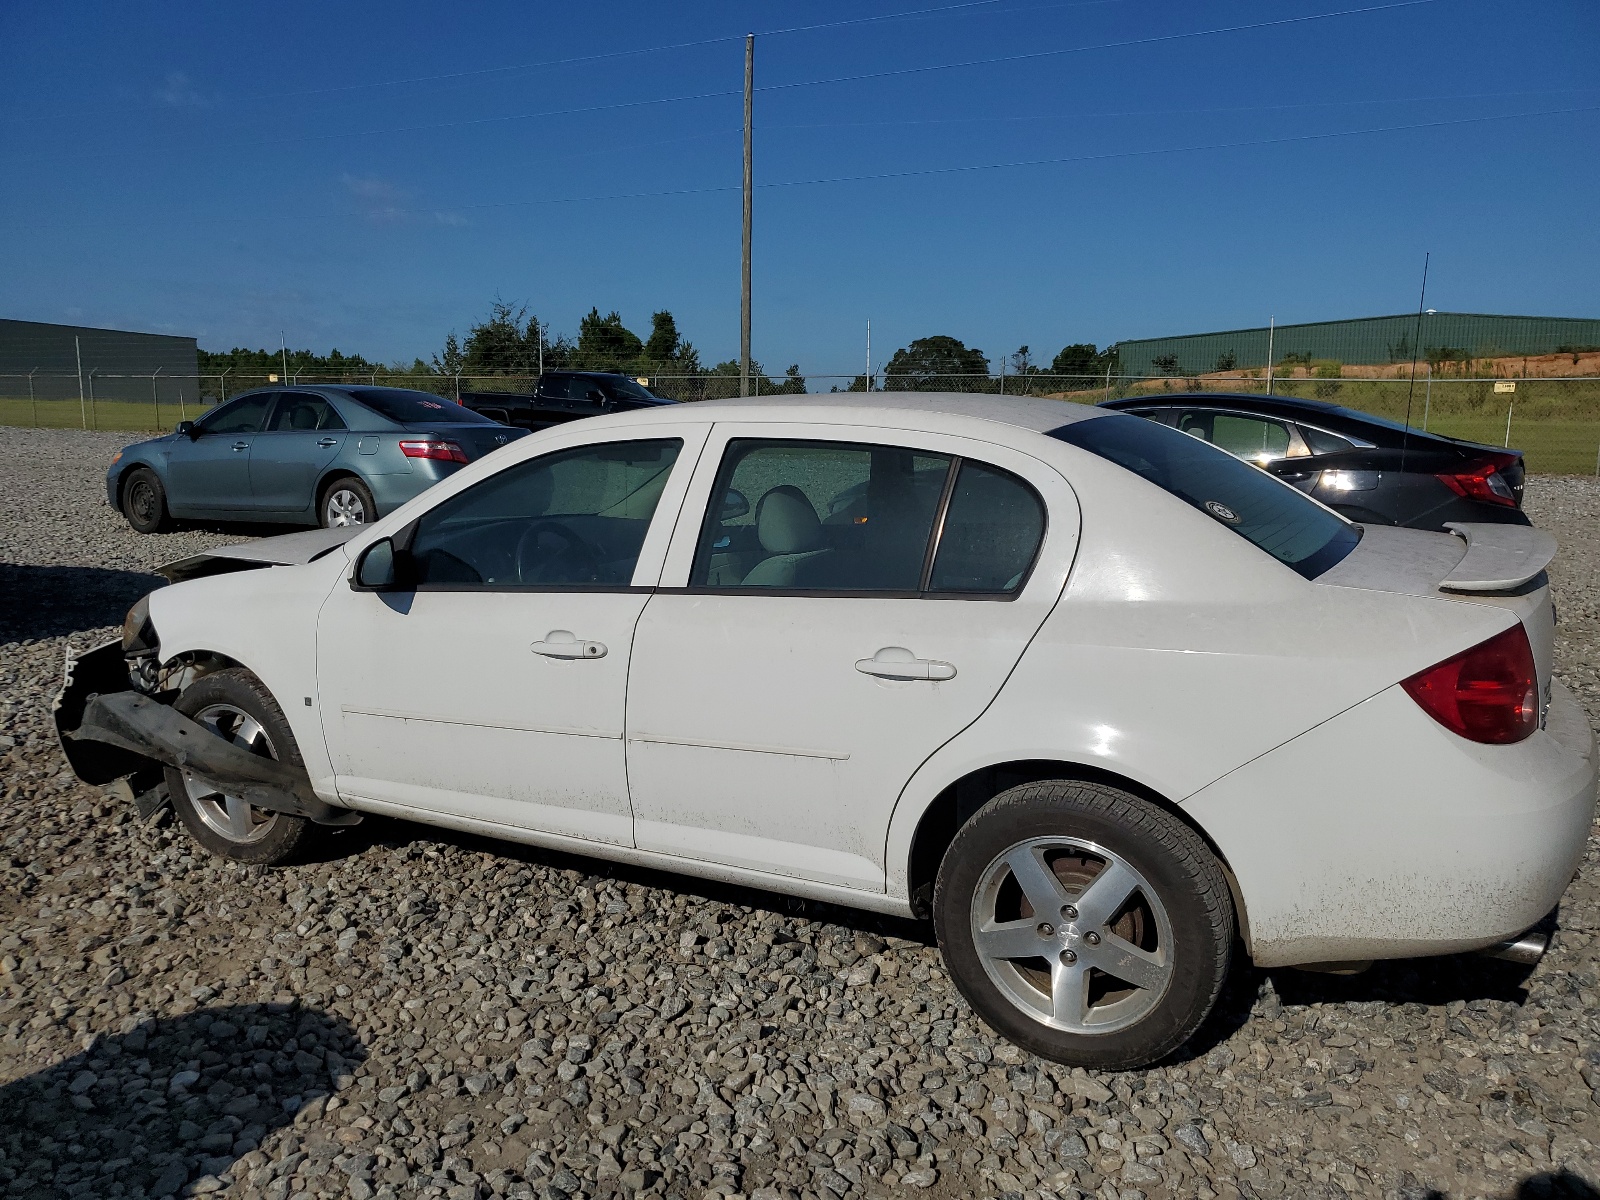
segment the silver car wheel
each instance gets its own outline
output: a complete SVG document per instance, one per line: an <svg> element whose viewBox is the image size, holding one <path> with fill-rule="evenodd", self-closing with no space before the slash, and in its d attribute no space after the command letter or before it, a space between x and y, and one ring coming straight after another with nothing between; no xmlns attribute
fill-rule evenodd
<svg viewBox="0 0 1600 1200"><path fill-rule="evenodd" d="M342 486L331 489L324 502L325 525L329 527L341 527L365 524L367 519L365 504L363 498L351 488Z"/></svg>
<svg viewBox="0 0 1600 1200"><path fill-rule="evenodd" d="M1093 842L1065 837L1043 837L1020 842L998 855L984 870L971 902L971 935L986 974L1003 996L1025 1015L1053 1029L1080 1035L1108 1034L1135 1025L1157 1007L1173 978L1173 933L1165 906L1143 876L1119 855Z"/></svg>
<svg viewBox="0 0 1600 1200"><path fill-rule="evenodd" d="M188 798L195 812L206 826L220 836L234 843L245 844L256 842L267 836L277 824L279 813L252 806L239 796L227 794L216 784L185 771L183 777ZM192 718L223 739L261 756L275 759L279 756L260 722L238 708L224 703L203 708Z"/></svg>

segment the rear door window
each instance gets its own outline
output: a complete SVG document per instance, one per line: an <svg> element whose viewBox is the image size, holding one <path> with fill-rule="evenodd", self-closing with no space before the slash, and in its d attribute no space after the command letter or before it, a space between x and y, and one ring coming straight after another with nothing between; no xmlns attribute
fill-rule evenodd
<svg viewBox="0 0 1600 1200"><path fill-rule="evenodd" d="M899 447L850 443L735 439L728 444L713 492L714 505L703 528L690 583L697 587L820 591L917 593L921 590L928 549L951 463L951 457Z"/></svg>
<svg viewBox="0 0 1600 1200"><path fill-rule="evenodd" d="M1188 410L1180 415L1177 424L1179 430L1206 441L1238 457L1254 462L1273 461L1290 455L1292 440L1288 426L1283 422L1258 416L1209 410Z"/></svg>
<svg viewBox="0 0 1600 1200"><path fill-rule="evenodd" d="M347 427L332 406L323 398L314 394L296 393L286 393L281 396L267 427L268 432L312 432L322 430L343 430Z"/></svg>
<svg viewBox="0 0 1600 1200"><path fill-rule="evenodd" d="M1069 424L1051 432L1052 436L1116 463L1199 510L1307 578L1314 578L1347 556L1361 538L1360 529L1262 470L1185 434L1128 414L1109 414Z"/></svg>
<svg viewBox="0 0 1600 1200"><path fill-rule="evenodd" d="M1045 528L1044 504L1033 488L1011 473L967 459L961 463L943 523L929 585L932 592L1009 593L1021 587L1042 541Z"/></svg>

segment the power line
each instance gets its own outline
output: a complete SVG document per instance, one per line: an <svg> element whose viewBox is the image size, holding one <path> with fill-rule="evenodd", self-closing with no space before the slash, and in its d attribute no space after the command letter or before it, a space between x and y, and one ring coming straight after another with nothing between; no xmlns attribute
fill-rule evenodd
<svg viewBox="0 0 1600 1200"><path fill-rule="evenodd" d="M758 91L775 91L852 82L867 81L940 71L1036 60L1094 51L1145 46L1183 40L1286 26L1331 19L1407 8L1436 3L1441 0L1396 0L1390 3L1230 26L1053 50L1038 51L963 61L769 85Z"/></svg>
<svg viewBox="0 0 1600 1200"><path fill-rule="evenodd" d="M1567 95L1596 91L1600 88L1584 87L1525 91L1401 97L1364 100L1341 100L1275 105L1236 106L1202 108L1190 106L1167 109L1157 109L1081 111L1071 113L981 117L917 118L899 120L781 124L767 124L764 129L799 131L850 128L874 128L934 125L1017 123L1067 121L1091 118L1257 113L1343 107L1365 107L1400 104Z"/></svg>
<svg viewBox="0 0 1600 1200"><path fill-rule="evenodd" d="M529 113L505 115L382 129L274 139L242 144L259 146L337 140L343 138L387 135L401 133L437 130L601 112L719 98L742 95L742 88L723 91L657 98Z"/></svg>
<svg viewBox="0 0 1600 1200"><path fill-rule="evenodd" d="M801 187L856 182L866 182L1055 165L1065 165L1161 155L1250 148L1381 134L1600 111L1600 105L1524 113L1502 114L1292 136L1048 158L855 175L835 176L755 184L757 190ZM655 191L507 201L448 206L449 211L477 211L503 208L703 195L742 191L741 184L722 186L673 189ZM352 215L368 216L399 215L431 215L441 210L437 207L426 209L383 208Z"/></svg>
<svg viewBox="0 0 1600 1200"><path fill-rule="evenodd" d="M732 34L631 49L443 73L405 77L291 91L247 93L232 97L235 101L272 100L353 93L357 91L474 79L519 72L594 63L740 41L745 34ZM957 4L762 31L757 31L760 36L777 36L899 20L942 15L998 5L1003 0L967 0ZM91 116L116 109L5 118L8 122L23 123ZM1034 8L1085 7L1094 5L1126 2L1122 0L1072 0L1067 3L1028 6Z"/></svg>

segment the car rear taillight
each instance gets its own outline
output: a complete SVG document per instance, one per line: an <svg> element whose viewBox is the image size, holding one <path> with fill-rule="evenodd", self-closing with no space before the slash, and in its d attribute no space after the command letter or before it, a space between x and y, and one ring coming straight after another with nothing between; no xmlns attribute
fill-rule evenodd
<svg viewBox="0 0 1600 1200"><path fill-rule="evenodd" d="M409 458L418 458L465 463L469 461L463 449L456 443L452 441L429 439L420 440L403 440L398 443L403 454Z"/></svg>
<svg viewBox="0 0 1600 1200"><path fill-rule="evenodd" d="M1510 744L1527 738L1539 725L1539 706L1536 667L1528 638L1520 621L1502 633L1405 680L1402 686L1427 713L1449 730L1469 740L1489 744Z"/></svg>
<svg viewBox="0 0 1600 1200"><path fill-rule="evenodd" d="M1455 473L1441 473L1437 477L1458 495L1467 498L1516 508L1518 501L1514 489L1501 472L1501 468L1510 464L1491 459L1480 462L1470 469Z"/></svg>

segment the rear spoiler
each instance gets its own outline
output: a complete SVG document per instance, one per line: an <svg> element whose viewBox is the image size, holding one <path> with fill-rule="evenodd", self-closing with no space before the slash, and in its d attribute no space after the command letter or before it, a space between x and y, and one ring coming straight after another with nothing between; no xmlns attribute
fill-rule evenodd
<svg viewBox="0 0 1600 1200"><path fill-rule="evenodd" d="M1501 592L1518 588L1534 579L1549 565L1558 549L1557 540L1547 532L1526 526L1489 523L1447 523L1445 528L1467 543L1466 555L1438 583L1439 590L1465 592Z"/></svg>

